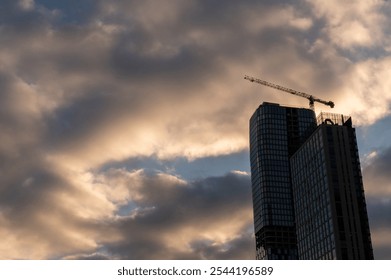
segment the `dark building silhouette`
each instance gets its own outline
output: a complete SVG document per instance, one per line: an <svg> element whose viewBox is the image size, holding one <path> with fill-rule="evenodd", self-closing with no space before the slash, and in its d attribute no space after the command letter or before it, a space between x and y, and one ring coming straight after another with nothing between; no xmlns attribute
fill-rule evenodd
<svg viewBox="0 0 391 280"><path fill-rule="evenodd" d="M284 107L270 103L263 103L255 112L250 120L250 145L251 173L256 243L256 259L298 259L298 255L293 198L289 159L305 140L308 133L316 127L316 119L313 110Z"/></svg>
<svg viewBox="0 0 391 280"><path fill-rule="evenodd" d="M321 114L318 127L314 111L309 109L286 107L271 103L263 103L255 112L250 120L250 150L252 186L257 259L373 259L372 248L356 140L354 128L349 117Z"/></svg>
<svg viewBox="0 0 391 280"><path fill-rule="evenodd" d="M373 254L362 179L355 130L352 126L351 118L342 115L322 113L318 119L319 126L299 149L290 159L293 193L295 209L297 240L299 255L299 259L373 259Z"/></svg>

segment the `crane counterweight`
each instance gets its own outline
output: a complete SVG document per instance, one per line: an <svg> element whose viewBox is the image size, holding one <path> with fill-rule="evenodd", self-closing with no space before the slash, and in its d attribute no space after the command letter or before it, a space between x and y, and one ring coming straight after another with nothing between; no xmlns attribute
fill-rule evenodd
<svg viewBox="0 0 391 280"><path fill-rule="evenodd" d="M252 82L255 82L260 84L266 86L282 91L295 95L303 97L309 100L309 105L312 110L314 110L314 102L322 103L323 104L331 107L332 109L335 105L334 102L330 101L325 101L314 96L303 92L298 91L282 86L268 82L267 81L256 78L246 75L245 74L244 78Z"/></svg>

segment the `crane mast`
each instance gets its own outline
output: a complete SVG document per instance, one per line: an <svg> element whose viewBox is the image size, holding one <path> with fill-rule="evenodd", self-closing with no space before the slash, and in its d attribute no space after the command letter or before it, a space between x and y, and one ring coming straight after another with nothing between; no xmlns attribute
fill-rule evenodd
<svg viewBox="0 0 391 280"><path fill-rule="evenodd" d="M309 100L309 103L310 109L314 110L314 102L318 102L331 107L332 108L335 106L334 102L330 101L325 101L314 96L303 92L298 91L282 86L275 84L256 78L246 75L245 74L244 78L252 82L255 82L260 84L266 86L282 91L295 95L303 97Z"/></svg>

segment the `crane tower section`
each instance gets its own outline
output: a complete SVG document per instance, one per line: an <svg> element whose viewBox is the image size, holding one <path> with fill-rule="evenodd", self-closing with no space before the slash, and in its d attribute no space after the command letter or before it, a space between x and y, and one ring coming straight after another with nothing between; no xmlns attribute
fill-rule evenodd
<svg viewBox="0 0 391 280"><path fill-rule="evenodd" d="M298 91L282 86L256 78L246 75L245 74L244 79L261 84L262 85L266 86L282 91L305 98L309 100L309 103L310 109L314 110L314 102L318 102L331 107L332 108L335 106L334 102L330 101L325 101L312 95L302 92Z"/></svg>

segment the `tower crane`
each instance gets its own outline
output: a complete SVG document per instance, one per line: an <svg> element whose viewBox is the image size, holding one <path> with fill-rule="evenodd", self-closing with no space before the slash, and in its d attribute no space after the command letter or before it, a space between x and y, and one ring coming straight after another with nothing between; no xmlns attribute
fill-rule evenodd
<svg viewBox="0 0 391 280"><path fill-rule="evenodd" d="M332 108L335 106L334 102L330 101L325 101L314 96L303 92L298 91L282 86L275 84L256 78L246 75L245 74L244 79L261 84L262 85L266 86L282 91L295 95L303 97L309 100L309 103L310 109L314 110L314 102L318 102L331 107Z"/></svg>

